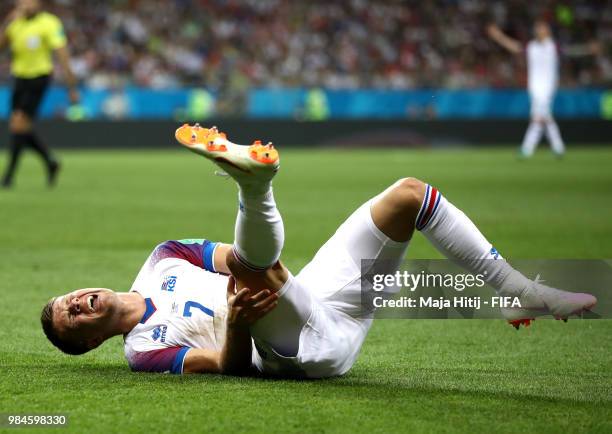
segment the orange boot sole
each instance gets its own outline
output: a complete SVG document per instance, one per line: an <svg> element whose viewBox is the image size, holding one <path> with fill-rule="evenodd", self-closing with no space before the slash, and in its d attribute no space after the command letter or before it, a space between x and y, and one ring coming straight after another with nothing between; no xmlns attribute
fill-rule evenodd
<svg viewBox="0 0 612 434"><path fill-rule="evenodd" d="M249 154L250 158L263 164L275 164L279 159L279 154L271 142L263 146L261 141L257 140L249 147Z"/></svg>

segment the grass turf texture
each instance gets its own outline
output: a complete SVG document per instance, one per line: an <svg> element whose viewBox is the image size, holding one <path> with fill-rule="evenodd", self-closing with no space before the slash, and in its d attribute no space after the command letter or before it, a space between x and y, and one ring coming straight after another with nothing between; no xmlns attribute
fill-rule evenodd
<svg viewBox="0 0 612 434"><path fill-rule="evenodd" d="M518 332L502 321L381 320L375 323L357 364L346 377L320 381L282 381L214 376L178 376L130 373L122 354L122 340L117 337L90 354L80 357L63 356L47 343L39 327L39 310L50 296L80 287L99 286L127 290L149 251L161 240L200 237L231 242L237 202L233 183L214 177L211 164L187 152L62 152L65 168L56 191L46 191L38 162L32 156L25 160L14 191L0 191L0 271L2 292L0 340L2 375L0 386L0 413L69 413L70 431L79 432L355 432L611 432L612 321L570 321L566 324L546 319ZM509 150L421 151L328 151L284 150L281 170L275 185L277 199L286 222L287 236L283 257L288 266L297 272L354 208L400 177L415 176L429 181L469 215L507 258L612 258L612 152L602 149L571 151L564 161L556 161L548 154L539 154L532 161L518 162ZM412 258L440 256L417 234L409 250Z"/></svg>

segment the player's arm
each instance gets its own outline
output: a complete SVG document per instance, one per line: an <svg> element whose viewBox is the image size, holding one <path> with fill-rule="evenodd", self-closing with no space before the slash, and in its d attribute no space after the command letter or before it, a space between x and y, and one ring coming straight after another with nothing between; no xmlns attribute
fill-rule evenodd
<svg viewBox="0 0 612 434"><path fill-rule="evenodd" d="M250 333L248 328L234 327L228 327L227 331L225 344L221 352L205 349L191 349L185 356L183 368L183 373L210 373L234 375L240 375L246 373L250 367L252 347Z"/></svg>
<svg viewBox="0 0 612 434"><path fill-rule="evenodd" d="M62 22L57 17L53 16L49 19L46 29L46 41L50 49L53 50L64 74L65 79L69 90L69 96L72 103L78 103L80 98L77 87L77 80L70 64L70 56L67 38L64 29Z"/></svg>
<svg viewBox="0 0 612 434"><path fill-rule="evenodd" d="M228 309L226 339L222 352L216 352L204 349L193 349L186 353L183 368L183 373L215 373L239 375L247 372L251 365L252 342L249 329L252 324L270 311L276 306L278 297L275 293L267 290L256 292L248 288L243 288L237 292L234 278L230 277L227 288L228 296Z"/></svg>
<svg viewBox="0 0 612 434"><path fill-rule="evenodd" d="M494 24L490 24L487 28L487 32L490 38L504 48L510 52L514 54L519 54L523 51L523 47L521 43L517 40L510 37L501 30L498 26Z"/></svg>
<svg viewBox="0 0 612 434"><path fill-rule="evenodd" d="M580 43L563 45L560 50L565 57L577 57L598 56L602 53L601 45L596 41L591 41L586 43Z"/></svg>
<svg viewBox="0 0 612 434"><path fill-rule="evenodd" d="M55 52L58 60L64 73L69 90L70 99L72 103L77 103L80 97L78 92L77 85L77 80L75 75L71 67L70 62L70 56L68 46L64 44L64 46L56 49Z"/></svg>

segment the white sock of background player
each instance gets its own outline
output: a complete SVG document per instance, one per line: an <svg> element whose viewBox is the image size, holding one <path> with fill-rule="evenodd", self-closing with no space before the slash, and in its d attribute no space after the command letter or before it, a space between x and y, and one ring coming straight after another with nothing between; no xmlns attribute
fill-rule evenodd
<svg viewBox="0 0 612 434"><path fill-rule="evenodd" d="M284 228L282 219L275 202L271 182L259 184L239 186L239 208L235 226L235 235L233 250L236 259L249 268L255 270L262 270L274 264L279 259L284 242Z"/></svg>
<svg viewBox="0 0 612 434"><path fill-rule="evenodd" d="M535 151L539 142L540 142L543 131L543 127L541 123L537 121L532 120L529 125L526 131L521 148L522 155L527 157L532 156Z"/></svg>
<svg viewBox="0 0 612 434"><path fill-rule="evenodd" d="M565 151L565 147L557 124L552 118L547 120L545 124L546 128L546 134L551 147L554 153L558 155L562 155Z"/></svg>

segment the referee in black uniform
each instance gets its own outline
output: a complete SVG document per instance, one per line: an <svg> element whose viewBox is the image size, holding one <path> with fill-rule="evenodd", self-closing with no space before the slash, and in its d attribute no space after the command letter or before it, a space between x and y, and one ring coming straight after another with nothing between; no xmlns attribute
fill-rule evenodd
<svg viewBox="0 0 612 434"><path fill-rule="evenodd" d="M47 147L34 132L33 123L43 97L50 83L53 70L53 56L55 52L64 72L70 88L69 95L72 103L77 103L79 99L75 78L70 67L66 36L61 21L56 16L43 10L41 0L17 0L15 8L8 16L0 28L0 49L8 45L11 52L11 72L14 82L11 104L11 114L9 124L11 143L9 163L2 178L2 186L7 188L12 185L14 176L21 154L26 147L30 147L42 157L46 165L49 185L54 185L60 167L59 163Z"/></svg>

